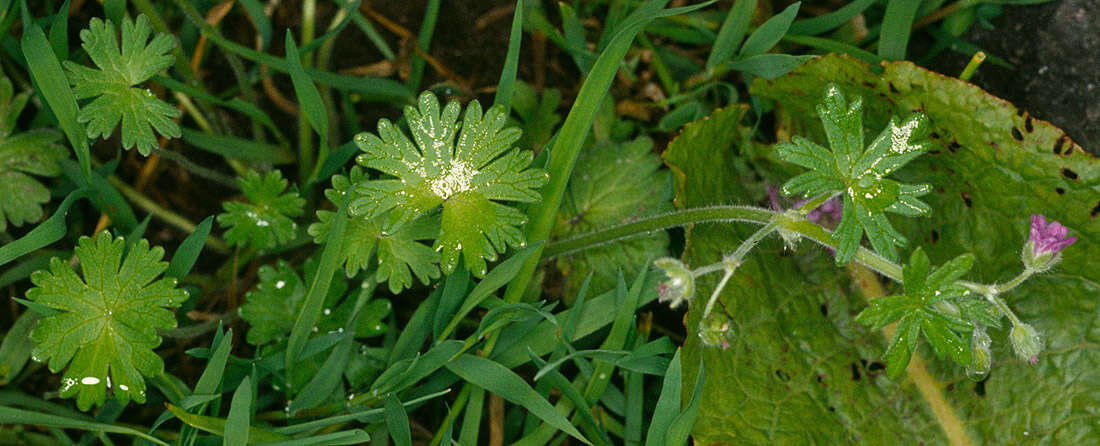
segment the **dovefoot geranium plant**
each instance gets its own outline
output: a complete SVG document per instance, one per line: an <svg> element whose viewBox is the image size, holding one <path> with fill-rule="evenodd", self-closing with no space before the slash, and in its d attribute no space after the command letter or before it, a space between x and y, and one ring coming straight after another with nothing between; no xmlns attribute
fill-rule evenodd
<svg viewBox="0 0 1100 446"><path fill-rule="evenodd" d="M902 121L894 120L867 146L863 145L862 103L859 97L849 102L836 86L830 86L817 110L831 148L826 148L800 137L776 146L783 159L810 169L790 180L782 187L783 193L804 196L789 210L781 209L776 188L768 189L772 210L742 208L737 220L757 222L764 225L716 263L692 269L677 259L663 257L654 263L667 277L658 286L660 300L676 307L684 303L694 304L697 277L718 272L722 276L705 301L701 320L695 330L705 346L728 347L732 333L729 322L713 310L721 292L745 260L749 251L775 231L790 244L807 237L829 248L838 264L856 261L901 284L903 293L875 299L855 319L875 329L896 324L884 356L889 376L896 378L904 371L923 336L936 354L966 366L969 375L977 379L987 374L992 362L991 340L986 327L999 327L1004 317L1011 323L1009 340L1017 357L1034 364L1043 348L1042 335L1016 315L1001 297L1034 275L1052 269L1061 259L1060 253L1076 241L1066 227L1041 215L1032 215L1028 241L1021 251L1023 272L1003 284L984 284L963 280L974 264L974 256L966 252L935 268L920 246L914 249L906 265L897 265L898 247L907 247L908 241L894 229L885 213L919 217L933 210L917 198L930 192L930 185L906 185L888 176L928 150L923 136L925 118L918 113ZM872 249L860 246L865 233ZM835 223L836 227L830 231L818 225Z"/></svg>

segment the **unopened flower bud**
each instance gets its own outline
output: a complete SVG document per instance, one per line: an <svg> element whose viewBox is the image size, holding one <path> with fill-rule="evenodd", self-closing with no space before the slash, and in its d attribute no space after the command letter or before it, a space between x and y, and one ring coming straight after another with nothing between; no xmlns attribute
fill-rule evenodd
<svg viewBox="0 0 1100 446"><path fill-rule="evenodd" d="M699 336L702 342L706 346L716 346L720 347L724 350L729 348L728 336L730 333L730 324L728 320L720 320L716 317L712 317L700 323L700 329Z"/></svg>
<svg viewBox="0 0 1100 446"><path fill-rule="evenodd" d="M1030 325L1022 322L1017 324L1013 327L1010 335L1010 339L1014 350L1018 358L1034 364L1038 361L1038 355L1042 349L1042 341L1037 331Z"/></svg>
<svg viewBox="0 0 1100 446"><path fill-rule="evenodd" d="M659 302L668 302L670 307L674 309L685 303L690 302L694 295L694 277L691 271L680 261L676 259L667 257L655 260L654 264L663 271L666 276L666 280L660 281L658 285L658 298Z"/></svg>
<svg viewBox="0 0 1100 446"><path fill-rule="evenodd" d="M979 381L987 376L991 367L992 355L990 347L991 343L991 339L984 329L980 327L973 330L971 348L973 361L966 368L967 375L971 380Z"/></svg>

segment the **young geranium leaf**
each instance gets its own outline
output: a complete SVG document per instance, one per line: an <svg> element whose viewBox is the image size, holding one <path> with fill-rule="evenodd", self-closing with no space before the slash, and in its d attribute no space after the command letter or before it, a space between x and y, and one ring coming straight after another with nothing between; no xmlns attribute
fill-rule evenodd
<svg viewBox="0 0 1100 446"><path fill-rule="evenodd" d="M144 238L133 245L123 260L124 240L103 232L94 239L82 236L75 251L82 269L83 281L64 260L52 258L49 269L36 272L30 277L35 286L27 292L27 299L60 312L54 315L43 317L31 337L37 344L32 354L36 360L47 361L51 371L57 372L68 364L60 391L62 398L77 395L77 405L82 410L105 403L106 389L111 388L122 405L132 400L142 403L146 401L144 376L155 376L163 370L163 360L151 350L162 342L155 330L176 327L176 320L172 310L189 297L185 290L176 288L176 280L171 278L156 279L169 265L162 261L164 250L159 247L151 248Z"/></svg>
<svg viewBox="0 0 1100 446"><path fill-rule="evenodd" d="M950 310L954 306L946 307L941 303L969 299L971 292L953 282L971 269L974 256L967 254L960 256L931 271L930 261L922 249L918 248L911 256L910 263L903 268L903 283L905 294L874 299L870 305L857 316L858 321L876 330L894 322L898 322L889 346L884 356L889 376L896 379L904 370L916 348L917 335L922 332L939 357L947 356L959 364L968 365L972 359L968 339L973 325Z"/></svg>
<svg viewBox="0 0 1100 446"><path fill-rule="evenodd" d="M37 129L12 135L17 119L28 99L26 94L13 96L13 86L8 78L0 76L0 197L5 197L0 202L0 231L6 231L8 222L16 226L40 220L43 214L41 205L50 199L49 190L31 175L56 176L61 173L59 161L67 156L67 150L58 143L63 135L53 129Z"/></svg>
<svg viewBox="0 0 1100 446"><path fill-rule="evenodd" d="M394 178L362 181L356 185L350 209L354 215L374 220L393 212L387 219L403 223L442 205L442 223L434 248L441 251L441 268L446 273L453 271L462 253L468 269L480 278L487 271L486 260L493 260L509 246L524 246L525 240L519 226L527 222L524 213L500 201L533 202L539 199L537 189L546 183L548 176L543 170L529 168L532 158L531 152L515 149L512 145L521 136L518 129L505 127L507 117L502 107L494 107L484 114L477 100L469 104L459 126L460 104L452 102L442 109L433 93L425 92L419 97L418 106L405 108L405 115L413 138L412 142L396 125L384 119L379 122L378 135L363 132L355 137L356 144L364 151L357 159L360 164L387 174Z"/></svg>
<svg viewBox="0 0 1100 446"><path fill-rule="evenodd" d="M835 192L844 193L843 217L832 237L838 244L836 259L838 264L851 261L865 232L874 250L892 260L897 258L897 246L905 246L908 240L892 226L884 212L890 212L908 216L926 215L931 209L917 198L931 192L929 185L906 185L886 177L925 152L928 148L921 141L925 118L916 113L903 122L892 120L868 147L864 147L862 123L862 100L858 97L849 104L836 86L830 86L817 110L831 147L831 151L804 138L796 137L789 143L777 144L778 153L786 160L812 170L792 178L784 186L784 193L812 195Z"/></svg>
<svg viewBox="0 0 1100 446"><path fill-rule="evenodd" d="M170 36L158 33L149 41L152 30L147 16L139 15L136 22L124 18L121 25L121 50L117 39L115 24L92 17L88 28L80 32L83 47L97 68L91 68L68 61L64 62L76 99L97 98L80 109L78 120L87 124L87 135L91 138L101 136L105 139L111 135L118 123L122 122L122 144L127 150L135 146L141 154L148 155L158 145L153 130L165 137L176 138L182 135L180 128L172 119L181 115L179 111L156 97L149 90L134 87L172 65L173 58L167 54L176 44Z"/></svg>
<svg viewBox="0 0 1100 446"><path fill-rule="evenodd" d="M231 245L244 245L249 243L258 249L270 249L293 239L298 226L291 218L302 214L305 200L293 191L285 193L287 182L278 170L268 172L262 176L258 172L250 171L238 180L248 203L236 202L224 202L223 207L226 212L218 215L218 223L229 228L225 235L226 241Z"/></svg>
<svg viewBox="0 0 1100 446"><path fill-rule="evenodd" d="M378 267L375 276L379 283L388 280L390 291L396 294L412 285L413 274L425 285L441 275L438 267L439 253L417 240L431 240L439 234L439 217L429 214L418 216L409 222L389 221L390 212L376 219L353 217L349 223L342 249L345 273L350 278L367 267L377 245ZM332 203L339 203L345 193L358 183L366 180L366 174L357 166L352 168L349 177L338 175L332 177L333 188L325 191L326 196ZM335 212L322 210L317 212L319 221L307 228L318 244L326 240Z"/></svg>

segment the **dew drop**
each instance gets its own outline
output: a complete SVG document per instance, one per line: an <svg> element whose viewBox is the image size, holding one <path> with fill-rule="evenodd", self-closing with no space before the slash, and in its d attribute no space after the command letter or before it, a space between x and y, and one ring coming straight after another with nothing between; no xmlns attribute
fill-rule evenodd
<svg viewBox="0 0 1100 446"><path fill-rule="evenodd" d="M282 280L280 280L276 282L275 287L278 289L283 289L286 284L286 282Z"/></svg>
<svg viewBox="0 0 1100 446"><path fill-rule="evenodd" d="M81 384L88 385L95 385L99 383L100 381L98 378L89 376L90 377L85 377L80 380Z"/></svg>
<svg viewBox="0 0 1100 446"><path fill-rule="evenodd" d="M124 385L125 384L121 384L118 386L120 390L124 391L128 391L129 390L128 386Z"/></svg>
<svg viewBox="0 0 1100 446"><path fill-rule="evenodd" d="M323 314L326 315L330 315L331 313L331 309L327 308L326 307L323 311Z"/></svg>

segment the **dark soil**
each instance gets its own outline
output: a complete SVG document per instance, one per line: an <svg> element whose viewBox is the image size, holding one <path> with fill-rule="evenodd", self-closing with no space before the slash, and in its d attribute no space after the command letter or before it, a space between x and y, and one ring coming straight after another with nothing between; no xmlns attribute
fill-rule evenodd
<svg viewBox="0 0 1100 446"><path fill-rule="evenodd" d="M995 30L975 26L963 37L990 53L1005 59L1017 67L1011 70L985 62L972 79L973 83L1029 112L1033 116L1050 122L1064 130L1073 140L1092 153L1100 155L1100 0L1062 0L1039 5L1005 6L1005 14L994 20ZM963 56L941 57L932 68L945 73L959 73L968 61Z"/></svg>

